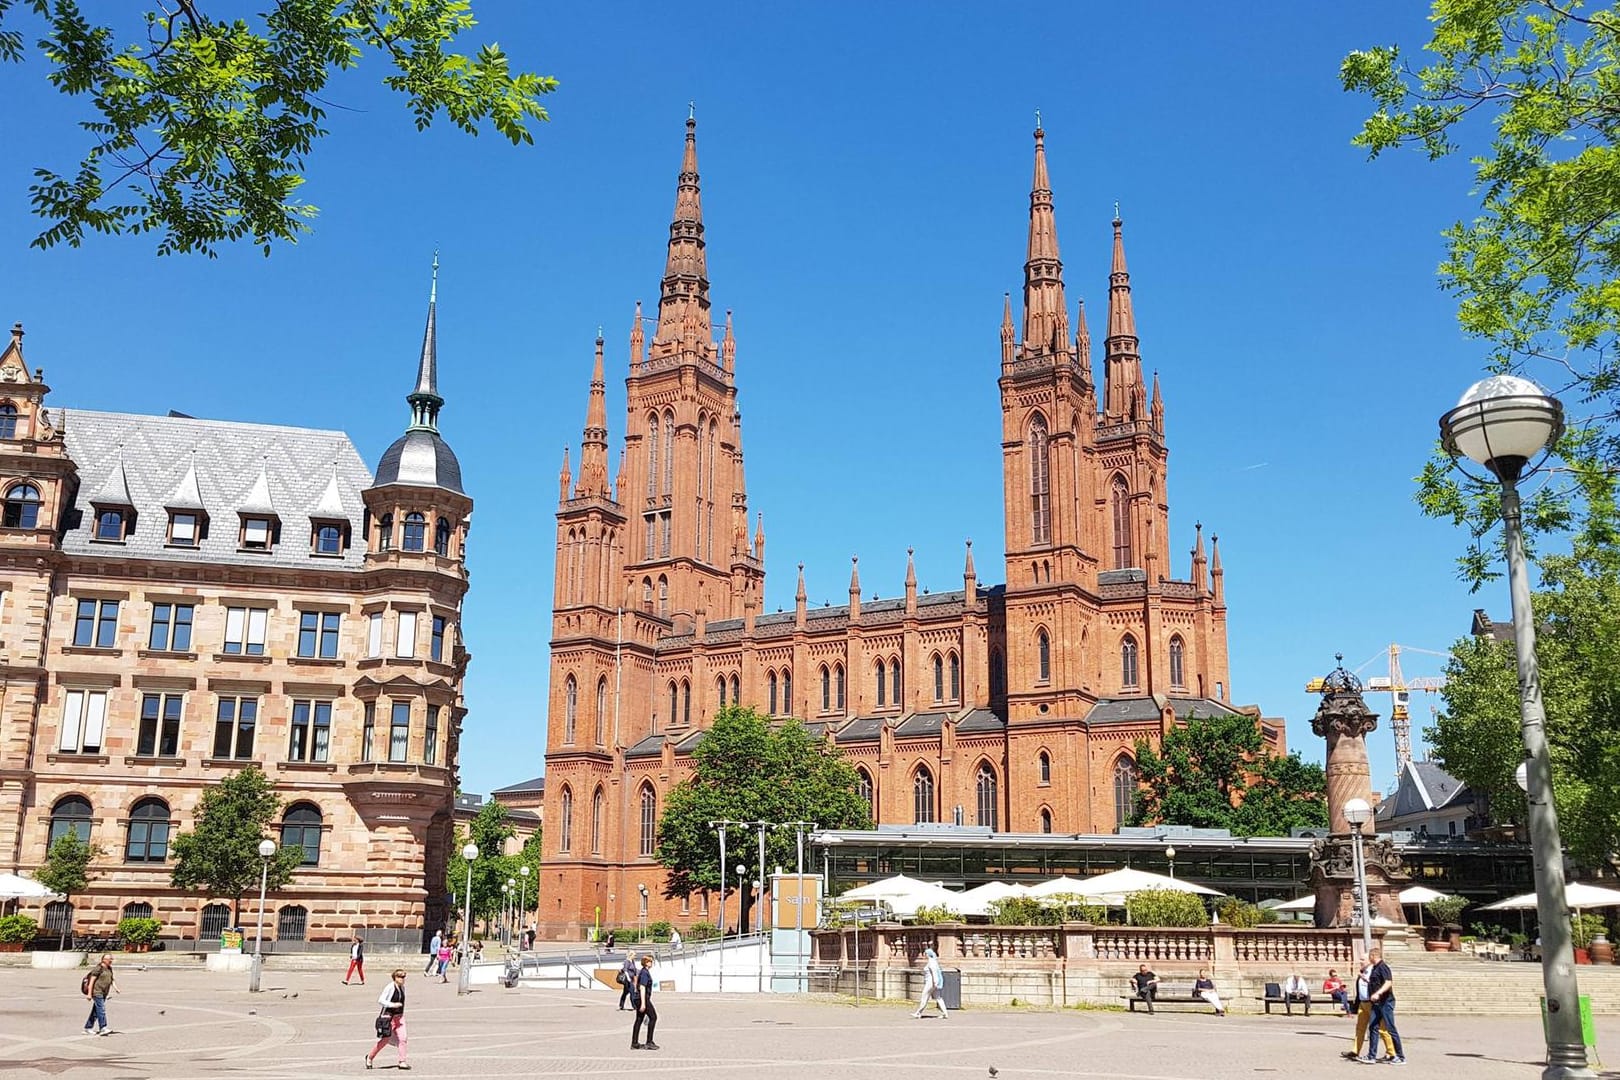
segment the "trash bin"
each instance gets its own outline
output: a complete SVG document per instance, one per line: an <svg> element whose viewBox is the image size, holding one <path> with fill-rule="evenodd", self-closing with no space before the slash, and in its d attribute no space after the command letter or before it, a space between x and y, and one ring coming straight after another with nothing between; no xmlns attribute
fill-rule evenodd
<svg viewBox="0 0 1620 1080"><path fill-rule="evenodd" d="M1585 1046L1589 1063L1595 1067L1602 1067L1597 1051L1594 1020L1593 1019L1590 996L1583 994L1578 997L1583 1042ZM1547 1001L1545 996L1540 996L1540 1008L1545 1038L1547 1035Z"/></svg>
<svg viewBox="0 0 1620 1080"><path fill-rule="evenodd" d="M961 1010L961 969L942 969L942 975L944 980L941 995L942 1001L946 1008L952 1010Z"/></svg>

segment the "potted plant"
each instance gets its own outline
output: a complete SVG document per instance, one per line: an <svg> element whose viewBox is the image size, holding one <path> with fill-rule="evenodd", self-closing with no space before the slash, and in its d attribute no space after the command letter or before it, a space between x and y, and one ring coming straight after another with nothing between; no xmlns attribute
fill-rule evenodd
<svg viewBox="0 0 1620 1080"><path fill-rule="evenodd" d="M27 915L16 914L0 918L0 952L21 952L24 946L33 941L39 928L37 921Z"/></svg>
<svg viewBox="0 0 1620 1080"><path fill-rule="evenodd" d="M1435 924L1431 929L1431 936L1426 944L1427 951L1460 951L1462 928L1459 922L1462 912L1469 905L1465 897L1450 895L1434 900L1424 905Z"/></svg>
<svg viewBox="0 0 1620 1080"><path fill-rule="evenodd" d="M1575 963L1580 964L1591 964L1593 960L1593 947L1601 937L1603 945L1607 948L1606 927L1601 917L1593 914L1578 914L1572 918L1571 924Z"/></svg>
<svg viewBox="0 0 1620 1080"><path fill-rule="evenodd" d="M124 943L127 952L144 952L149 951L151 944L156 938L161 929L161 923L156 918L127 917L120 920L117 929L118 936Z"/></svg>

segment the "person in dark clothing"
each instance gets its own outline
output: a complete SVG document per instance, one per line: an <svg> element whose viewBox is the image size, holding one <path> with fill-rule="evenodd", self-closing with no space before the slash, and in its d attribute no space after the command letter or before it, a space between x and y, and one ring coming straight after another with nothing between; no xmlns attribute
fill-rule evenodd
<svg viewBox="0 0 1620 1080"><path fill-rule="evenodd" d="M650 953L641 958L642 967L637 976L637 1014L633 1027L631 1049L660 1050L654 1039L654 1030L659 1016L652 1003L653 981L651 970L654 958ZM643 1044L639 1039L643 1020L646 1020L646 1040Z"/></svg>
<svg viewBox="0 0 1620 1080"><path fill-rule="evenodd" d="M344 985L348 985L354 975L358 972L360 985L365 985L363 939L359 934L355 934L352 941L349 966L343 980Z"/></svg>
<svg viewBox="0 0 1620 1080"><path fill-rule="evenodd" d="M1369 954L1371 965L1368 974L1368 997L1371 1003L1372 1017L1369 1030L1368 1055L1361 1059L1364 1063L1376 1063L1377 1036L1381 1030L1393 1041L1394 1056L1385 1058L1386 1063L1405 1064L1404 1052L1401 1040L1394 1021L1395 1003L1392 972L1388 964L1384 961L1381 949L1375 947Z"/></svg>
<svg viewBox="0 0 1620 1080"><path fill-rule="evenodd" d="M628 951L617 977L622 989L618 1007L620 1011L624 1011L626 1000L630 1001L633 1007L636 1001L637 981L639 970L634 953Z"/></svg>
<svg viewBox="0 0 1620 1080"><path fill-rule="evenodd" d="M1159 980L1155 973L1150 970L1146 964L1141 964L1138 971L1132 978L1136 995L1139 999L1145 1002L1149 1013L1154 1014L1153 1004Z"/></svg>

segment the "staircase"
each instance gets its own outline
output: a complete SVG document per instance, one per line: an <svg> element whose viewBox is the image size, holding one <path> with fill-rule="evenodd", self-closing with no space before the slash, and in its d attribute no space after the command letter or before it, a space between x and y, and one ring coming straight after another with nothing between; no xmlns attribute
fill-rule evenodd
<svg viewBox="0 0 1620 1080"><path fill-rule="evenodd" d="M1391 951L1388 959L1394 971L1398 1008L1401 1012L1434 1015L1537 1015L1540 1009L1539 1000L1544 991L1541 964L1528 962L1483 960L1464 954ZM1581 995L1590 997L1594 1014L1620 1015L1620 965L1582 965L1575 968Z"/></svg>

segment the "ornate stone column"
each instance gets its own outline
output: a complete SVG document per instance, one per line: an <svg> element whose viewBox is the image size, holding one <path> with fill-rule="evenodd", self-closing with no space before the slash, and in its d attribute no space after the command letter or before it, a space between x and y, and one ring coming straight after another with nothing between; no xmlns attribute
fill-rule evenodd
<svg viewBox="0 0 1620 1080"><path fill-rule="evenodd" d="M1371 787L1365 736L1377 728L1377 717L1364 702L1360 680L1342 666L1342 653L1339 666L1322 680L1323 700L1312 722L1313 732L1327 740L1326 781L1330 836L1316 841L1312 848L1310 885L1316 896L1315 921L1318 927L1350 926L1355 923L1356 895L1351 835L1354 831L1344 817L1344 806L1349 800L1360 797L1376 808L1378 800ZM1363 835L1363 851L1369 903L1373 917L1382 917L1401 925L1406 921L1397 895L1409 880L1392 841L1365 828Z"/></svg>

